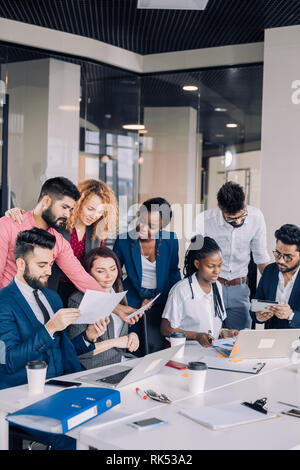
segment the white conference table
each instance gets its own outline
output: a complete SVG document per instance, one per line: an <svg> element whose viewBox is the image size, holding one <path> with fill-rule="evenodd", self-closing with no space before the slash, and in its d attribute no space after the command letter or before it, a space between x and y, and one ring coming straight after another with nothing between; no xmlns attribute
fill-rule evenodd
<svg viewBox="0 0 300 470"><path fill-rule="evenodd" d="M279 400L300 404L300 399L292 390L300 391L300 375L293 372L288 359L274 359L265 361L266 365L258 375L208 369L204 393L193 396L188 392L185 370L177 370L164 366L161 373L138 382L120 388L121 404L69 432L68 435L77 440L77 449L87 449L91 446L104 450L111 449L214 449L221 445L216 437L221 431L211 431L179 414L179 408L193 408L209 403L218 403L224 401L232 401L237 397L242 400L255 400L267 395L273 400L272 383L275 379L279 384L275 391L279 393ZM8 414L55 393L62 390L60 387L46 386L43 395L33 397L29 395L27 385L0 390L0 450L8 449L8 424L5 418ZM249 426L270 426L276 432L277 422L286 422L289 430L288 434L299 435L299 440L286 437L286 444L289 448L300 444L300 419L282 416L276 420L244 426L246 434L249 438ZM139 431L129 427L127 423L138 418L148 417L154 416L168 420L169 424L153 430ZM172 399L172 405L162 404L149 399L143 400L134 392L137 386L144 389L151 388L158 392L164 393ZM216 355L216 351L204 349L197 345L186 345L184 361L199 360L206 354ZM237 448L247 444L246 440L238 438L235 443L232 439L225 439L226 430L222 436L223 448ZM80 380L81 375L86 375L87 371L63 376L64 380ZM248 446L257 445L256 430ZM281 374L285 374L286 379L279 388ZM241 426L235 432L239 437ZM139 360L129 361L130 366ZM264 445L270 446L268 439ZM278 435L283 435L279 428ZM292 424L294 421L295 433Z"/></svg>
<svg viewBox="0 0 300 470"><path fill-rule="evenodd" d="M80 441L82 446L89 445L101 450L158 450L162 451L173 450L283 450L300 448L300 419L284 415L264 421L228 428L216 431L209 429L180 414L181 409L192 409L205 405L210 405L229 402L237 400L244 401L254 401L265 396L268 398L268 410L278 413L291 407L278 404L277 400L300 405L300 374L295 373L293 369L289 367L258 376L249 381L240 381L223 388L182 400L171 405L165 405L143 414L142 419L153 417L166 420L168 424L152 429L143 431L135 430L127 425L133 418L107 427L100 426L90 421L80 433Z"/></svg>

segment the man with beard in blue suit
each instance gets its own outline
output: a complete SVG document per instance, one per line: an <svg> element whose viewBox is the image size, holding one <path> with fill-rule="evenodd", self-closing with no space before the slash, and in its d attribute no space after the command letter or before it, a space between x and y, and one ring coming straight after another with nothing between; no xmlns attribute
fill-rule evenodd
<svg viewBox="0 0 300 470"><path fill-rule="evenodd" d="M105 322L89 325L86 330L71 341L64 330L80 316L80 310L71 308L64 309L60 298L57 293L46 288L53 263L53 250L56 240L53 235L39 228L34 228L19 233L15 246L15 260L17 267L17 274L10 284L0 291L0 344L2 351L0 359L0 389L17 386L27 382L26 365L29 361L42 360L47 363L47 378L58 376L79 371L81 367L77 356L95 349L94 341L106 330ZM57 436L44 433L37 433L38 439L56 449L61 448L67 449L74 448L74 440L66 436Z"/></svg>
<svg viewBox="0 0 300 470"><path fill-rule="evenodd" d="M256 293L255 298L261 300L278 301L280 305L275 305L268 308L269 312L252 312L253 319L258 323L265 323L265 328L271 329L278 328L300 328L300 276L299 272L300 266L300 228L295 225L289 224L285 224L275 232L276 244L276 248L273 252L275 258L275 262L268 265L265 269L260 280Z"/></svg>

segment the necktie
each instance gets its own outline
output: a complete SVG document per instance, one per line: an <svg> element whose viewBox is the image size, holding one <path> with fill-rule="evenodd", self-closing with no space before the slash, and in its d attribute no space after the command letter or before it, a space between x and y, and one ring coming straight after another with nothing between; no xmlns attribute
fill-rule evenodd
<svg viewBox="0 0 300 470"><path fill-rule="evenodd" d="M41 300L40 299L38 294L38 290L34 289L36 290L33 290L33 294L40 309L44 317L44 320L45 324L50 320L50 316L45 306Z"/></svg>

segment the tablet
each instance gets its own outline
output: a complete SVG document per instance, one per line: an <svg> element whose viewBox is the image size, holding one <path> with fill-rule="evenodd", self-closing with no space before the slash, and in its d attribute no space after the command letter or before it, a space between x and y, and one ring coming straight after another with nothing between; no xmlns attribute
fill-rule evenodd
<svg viewBox="0 0 300 470"><path fill-rule="evenodd" d="M256 299L252 299L251 304L251 311L255 312L259 312L261 311L270 313L270 310L269 312L268 307L276 305L280 305L280 303L276 301L271 301Z"/></svg>

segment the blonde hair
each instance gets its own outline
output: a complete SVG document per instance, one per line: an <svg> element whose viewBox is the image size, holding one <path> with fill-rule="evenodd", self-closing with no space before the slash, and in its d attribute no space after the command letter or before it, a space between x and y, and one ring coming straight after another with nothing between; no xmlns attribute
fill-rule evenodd
<svg viewBox="0 0 300 470"><path fill-rule="evenodd" d="M75 228L76 222L79 218L81 210L91 196L95 195L99 197L103 205L104 213L97 221L92 224L92 239L99 238L100 240L104 240L117 231L118 215L118 207L116 198L114 193L112 190L107 184L100 180L90 179L78 183L77 187L80 193L80 198L76 203L67 222L66 227L70 232Z"/></svg>

